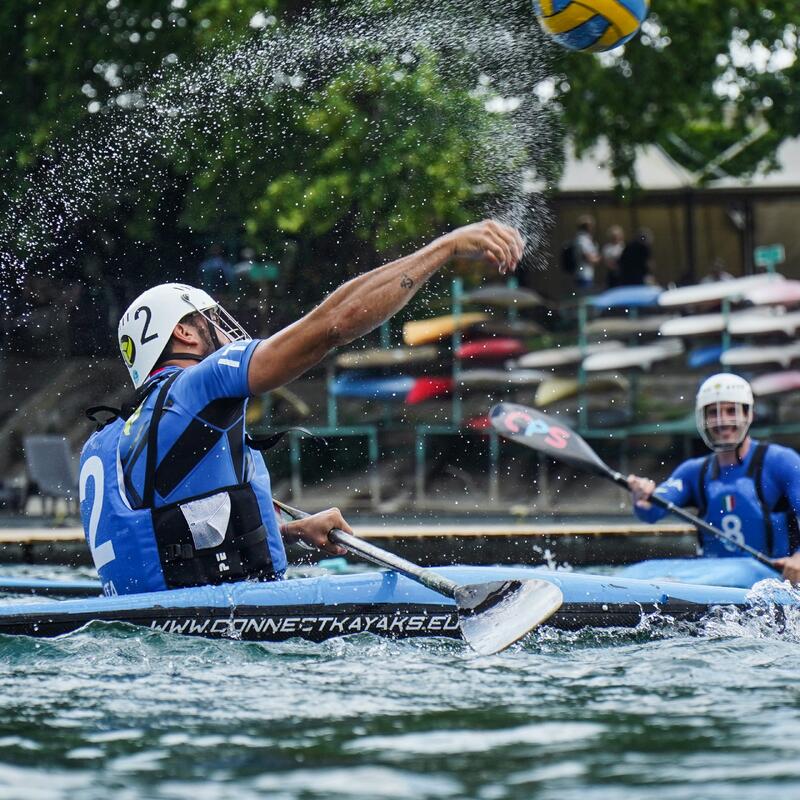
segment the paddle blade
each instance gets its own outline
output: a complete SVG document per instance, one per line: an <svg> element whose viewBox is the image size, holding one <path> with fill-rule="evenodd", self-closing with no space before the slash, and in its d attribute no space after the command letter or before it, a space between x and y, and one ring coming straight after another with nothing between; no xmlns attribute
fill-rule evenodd
<svg viewBox="0 0 800 800"><path fill-rule="evenodd" d="M606 477L612 472L583 438L555 418L526 406L510 403L499 403L490 410L490 421L493 426L503 437L535 449L548 455L552 458Z"/></svg>
<svg viewBox="0 0 800 800"><path fill-rule="evenodd" d="M490 655L501 651L520 639L551 616L563 603L563 595L559 588L553 584L542 580L507 580L459 586L454 595L459 611L459 620L464 640L480 655Z"/></svg>

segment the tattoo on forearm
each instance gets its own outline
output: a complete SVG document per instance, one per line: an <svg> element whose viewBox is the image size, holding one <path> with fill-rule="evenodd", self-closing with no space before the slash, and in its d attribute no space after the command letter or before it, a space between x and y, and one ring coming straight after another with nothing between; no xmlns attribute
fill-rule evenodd
<svg viewBox="0 0 800 800"><path fill-rule="evenodd" d="M402 288L406 289L410 289L414 287L414 282L407 274L403 274L400 284Z"/></svg>

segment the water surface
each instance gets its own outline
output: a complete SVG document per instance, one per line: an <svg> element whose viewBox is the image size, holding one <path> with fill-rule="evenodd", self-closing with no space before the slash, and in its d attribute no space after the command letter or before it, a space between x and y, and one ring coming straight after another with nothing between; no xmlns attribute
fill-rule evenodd
<svg viewBox="0 0 800 800"><path fill-rule="evenodd" d="M119 625L94 624L81 632L50 641L0 636L0 798L238 798L558 798L562 800L791 797L800 787L800 725L797 635L756 620L726 614L695 630L656 620L633 632L618 630L573 634L543 630L504 655L476 658L461 643L433 640L395 642L364 635L317 645L299 641L277 644L191 639Z"/></svg>

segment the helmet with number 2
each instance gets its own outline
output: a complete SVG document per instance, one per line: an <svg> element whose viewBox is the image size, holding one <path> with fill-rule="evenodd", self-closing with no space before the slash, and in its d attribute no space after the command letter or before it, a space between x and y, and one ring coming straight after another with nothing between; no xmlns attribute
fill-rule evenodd
<svg viewBox="0 0 800 800"><path fill-rule="evenodd" d="M729 373L719 373L708 378L701 385L697 394L695 408L697 429L707 446L716 452L735 451L746 438L753 420L753 411L754 399L752 389L746 380L737 375ZM720 431L726 427L735 427L735 435L725 434ZM723 404L734 404L735 411L723 409ZM716 413L710 415L712 408Z"/></svg>
<svg viewBox="0 0 800 800"><path fill-rule="evenodd" d="M175 326L189 314L200 313L213 329L222 333L231 341L245 341L251 339L239 323L229 314L207 293L201 289L182 284L168 283L156 286L142 293L129 307L120 320L118 330L118 340L122 356L134 385L138 389L161 360L169 343Z"/></svg>

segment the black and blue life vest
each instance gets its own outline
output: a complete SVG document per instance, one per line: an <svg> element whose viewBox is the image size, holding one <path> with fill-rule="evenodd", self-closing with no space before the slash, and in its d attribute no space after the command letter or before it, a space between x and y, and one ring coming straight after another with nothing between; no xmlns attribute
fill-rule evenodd
<svg viewBox="0 0 800 800"><path fill-rule="evenodd" d="M747 544L770 557L781 557L789 555L800 549L800 530L797 519L787 497L783 494L770 506L765 497L763 486L764 461L769 447L769 443L757 442L746 470L734 480L721 480L719 461L714 454L709 455L700 467L697 489L699 515L733 539ZM738 549L701 530L698 533L700 550L704 555L718 557L741 555Z"/></svg>
<svg viewBox="0 0 800 800"><path fill-rule="evenodd" d="M261 454L245 444L244 417L247 399L227 398L202 410L186 429L186 436L175 442L158 460L159 423L169 402L170 389L183 370L156 375L139 391L137 409L104 425L90 437L82 450L80 480L81 514L87 541L106 594L125 594L223 583L247 579L270 580L281 577L286 567L286 556L272 504L269 474ZM220 436L241 466L234 482L221 485L211 470L204 477L208 490L161 505L155 502L156 490L161 498L190 474ZM120 442L127 420L140 412L151 393L156 393L149 422L136 446L145 454L143 490L133 503L120 454Z"/></svg>

